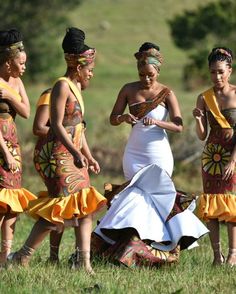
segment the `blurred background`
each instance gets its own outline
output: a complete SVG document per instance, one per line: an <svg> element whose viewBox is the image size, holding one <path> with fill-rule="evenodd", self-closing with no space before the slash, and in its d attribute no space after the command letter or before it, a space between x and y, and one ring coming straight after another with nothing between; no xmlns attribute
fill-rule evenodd
<svg viewBox="0 0 236 294"><path fill-rule="evenodd" d="M129 126L123 124L117 127L109 125L109 116L119 91L124 84L138 79L134 54L143 42L148 41L158 44L164 57L164 61L159 78L160 82L169 86L175 93L179 101L185 127L182 134L176 134L168 133L175 159L175 168L173 176L177 188L193 193L198 193L202 190L200 168L200 159L203 143L198 140L195 133L195 122L192 116L198 94L211 86L208 71L207 56L212 48L219 45L229 47L235 52L236 3L232 0L183 0L179 1L173 0L85 0L48 0L5 0L1 3L0 18L0 29L17 28L22 32L26 49L28 56L26 73L23 79L31 104L31 116L27 121L17 117L18 132L20 137L22 149L24 173L23 180L24 187L35 193L45 188L40 177L35 172L32 160L34 146L36 139L32 133L32 126L36 103L41 92L52 85L56 78L65 74L65 65L61 43L67 27L74 26L84 30L86 34L85 43L97 49L97 57L94 78L91 82L89 88L83 94L85 105L85 119L87 123L87 139L94 156L99 162L101 166L101 174L91 177L92 184L102 192L104 182L123 183L122 166L122 156L125 144L130 130ZM236 82L234 74L231 79L232 84Z"/></svg>

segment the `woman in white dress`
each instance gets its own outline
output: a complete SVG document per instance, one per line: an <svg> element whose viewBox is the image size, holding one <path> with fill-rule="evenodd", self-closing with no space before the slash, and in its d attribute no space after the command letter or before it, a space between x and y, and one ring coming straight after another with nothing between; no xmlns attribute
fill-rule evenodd
<svg viewBox="0 0 236 294"><path fill-rule="evenodd" d="M145 42L135 55L140 80L124 85L119 94L110 117L111 124L115 126L125 123L131 124L132 128L125 150L123 158L123 171L127 182L124 189L120 189L112 201L109 209L96 228L93 235L93 247L94 251L105 255L128 266L134 266L142 264L154 265L166 262L177 261L179 249L184 249L188 247L201 236L208 231L194 214L187 208L191 201L184 195L176 192L174 185L171 179L173 168L173 158L166 131L181 132L183 128L181 115L177 99L173 91L157 81L162 63L162 58L159 47L154 44ZM123 113L128 105L129 113ZM104 240L106 244L101 245ZM169 114L169 121L166 120Z"/></svg>

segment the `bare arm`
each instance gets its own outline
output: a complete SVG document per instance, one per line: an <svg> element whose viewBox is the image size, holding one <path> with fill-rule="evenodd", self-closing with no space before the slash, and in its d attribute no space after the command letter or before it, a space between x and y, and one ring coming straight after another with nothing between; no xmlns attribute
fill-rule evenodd
<svg viewBox="0 0 236 294"><path fill-rule="evenodd" d="M152 125L154 124L160 127L169 131L176 132L181 132L183 129L183 124L180 110L178 101L174 93L171 91L169 95L166 99L166 103L168 107L169 113L170 121L168 121L156 120L148 117L148 116L143 119L144 126L145 125Z"/></svg>
<svg viewBox="0 0 236 294"><path fill-rule="evenodd" d="M19 94L21 97L21 101L6 89L1 89L1 93L2 97L0 98L6 99L11 105L17 113L18 114L22 117L27 119L28 117L29 119L30 111L30 106L28 97L24 86L20 78L19 79L18 77L17 82L19 89Z"/></svg>
<svg viewBox="0 0 236 294"><path fill-rule="evenodd" d="M47 126L47 124L49 120L49 105L45 104L46 105L41 105L37 108L33 124L33 131L34 135L39 136L46 136L48 132L49 128L49 126Z"/></svg>
<svg viewBox="0 0 236 294"><path fill-rule="evenodd" d="M71 93L69 86L65 81L61 81L57 82L52 91L51 96L51 109L53 109L53 111L51 111L51 127L56 135L57 137L72 155L74 158L74 162L76 166L80 168L84 166L87 166L87 161L80 151L77 150L67 133L62 123L63 123L66 102L69 97L70 97Z"/></svg>
<svg viewBox="0 0 236 294"><path fill-rule="evenodd" d="M92 172L96 173L96 174L100 172L100 168L99 164L94 158L92 155L86 139L85 133L83 133L82 138L82 150L81 150L83 154L87 159L88 160L89 168Z"/></svg>
<svg viewBox="0 0 236 294"><path fill-rule="evenodd" d="M110 116L110 123L115 126L116 126L124 122L131 124L133 124L137 122L137 118L131 114L129 113L124 114L125 109L128 103L127 101L128 93L128 85L125 85L120 91Z"/></svg>
<svg viewBox="0 0 236 294"><path fill-rule="evenodd" d="M232 178L233 174L234 175L236 160L236 146L235 144L233 151L229 160L227 164L225 165L223 174L222 179L227 181L228 179Z"/></svg>
<svg viewBox="0 0 236 294"><path fill-rule="evenodd" d="M86 137L83 131L82 138L82 148L81 150L82 152L86 157L88 159L92 158L91 152L87 142Z"/></svg>
<svg viewBox="0 0 236 294"><path fill-rule="evenodd" d="M17 163L13 156L12 155L7 147L7 146L2 135L2 133L0 130L0 149L1 153L2 153L7 165L11 172L13 172L15 171L17 167Z"/></svg>
<svg viewBox="0 0 236 294"><path fill-rule="evenodd" d="M207 135L207 120L205 104L204 99L202 95L199 95L197 99L197 102L196 107L193 111L193 116L195 117L196 123L196 131L197 135L200 140L204 141Z"/></svg>

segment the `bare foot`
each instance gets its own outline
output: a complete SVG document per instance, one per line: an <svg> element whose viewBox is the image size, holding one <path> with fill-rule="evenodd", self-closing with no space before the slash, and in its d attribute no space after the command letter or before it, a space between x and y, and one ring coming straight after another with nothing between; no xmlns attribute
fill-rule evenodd
<svg viewBox="0 0 236 294"><path fill-rule="evenodd" d="M232 253L228 255L226 263L232 267L236 266L236 253Z"/></svg>
<svg viewBox="0 0 236 294"><path fill-rule="evenodd" d="M215 266L223 265L225 261L225 258L222 253L220 256L214 256L214 259L212 265Z"/></svg>

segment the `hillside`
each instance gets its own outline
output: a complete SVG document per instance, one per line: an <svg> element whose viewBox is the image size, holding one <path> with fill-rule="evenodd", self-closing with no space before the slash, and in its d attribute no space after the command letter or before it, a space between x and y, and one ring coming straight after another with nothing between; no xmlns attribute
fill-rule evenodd
<svg viewBox="0 0 236 294"><path fill-rule="evenodd" d="M84 30L87 36L86 43L97 48L97 58L95 76L91 83L90 88L84 92L84 96L86 108L87 134L88 140L100 162L102 167L102 172L98 178L93 180L101 187L104 181L118 180L122 180L121 161L123 147L129 131L129 127L124 125L115 128L110 126L108 121L109 115L119 90L123 84L137 79L136 63L133 55L144 41L150 41L158 44L164 57L164 63L161 70L160 81L173 89L179 100L185 124L185 130L182 135L170 135L176 160L176 170L175 175L177 182L187 188L183 177L191 172L189 165L179 168L178 160L183 158L184 154L178 154L180 149L185 150L191 155L191 147L188 142L194 143L196 149L196 139L193 133L193 120L191 116L191 111L195 104L196 96L202 89L196 93L184 92L181 80L182 67L186 61L186 54L175 47L171 39L168 24L168 20L185 9L190 9L207 2L202 0L197 3L190 0L180 1L168 0L164 1L118 0L88 0L71 13L71 21L67 26L75 26ZM35 102L39 94L47 85L27 85L31 96L32 108L31 120L33 119ZM25 182L28 187L35 190L35 178L31 176L30 181L27 176L28 172L32 175L32 166L25 167ZM33 145L30 125L28 133L24 133L22 140L26 139L28 141L23 152L31 152ZM61 72L57 72L57 76L64 74L64 62L62 55L61 66ZM58 32L58 47L65 32ZM22 127L25 122L19 121ZM196 179L196 187L200 180ZM200 162L196 166L198 171ZM197 174L195 168L193 173Z"/></svg>

